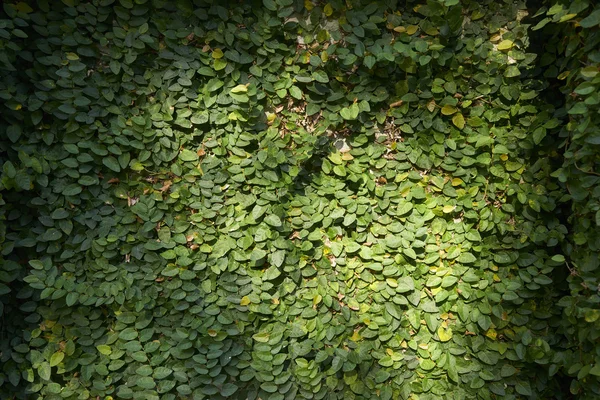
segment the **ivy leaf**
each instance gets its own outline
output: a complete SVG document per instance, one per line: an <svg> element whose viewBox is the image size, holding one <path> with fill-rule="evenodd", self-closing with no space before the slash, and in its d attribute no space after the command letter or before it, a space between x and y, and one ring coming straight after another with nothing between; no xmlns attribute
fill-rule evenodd
<svg viewBox="0 0 600 400"><path fill-rule="evenodd" d="M249 297L247 296L243 296L240 302L241 307L242 306L245 306L251 303L251 301Z"/></svg>
<svg viewBox="0 0 600 400"><path fill-rule="evenodd" d="M271 214L264 218L264 221L271 226L275 227L277 228L282 226L282 224L281 220L277 215Z"/></svg>
<svg viewBox="0 0 600 400"><path fill-rule="evenodd" d="M112 352L111 347L107 345L97 345L96 347L99 352L104 355L110 355Z"/></svg>
<svg viewBox="0 0 600 400"><path fill-rule="evenodd" d="M118 337L123 340L128 341L132 340L138 337L138 332L133 328L127 328L125 329L119 333Z"/></svg>
<svg viewBox="0 0 600 400"><path fill-rule="evenodd" d="M50 358L50 363L49 361L50 367L51 367L59 365L62 361L64 359L65 355L63 352L60 351L54 352Z"/></svg>
<svg viewBox="0 0 600 400"><path fill-rule="evenodd" d="M396 291L400 293L405 293L410 292L415 290L415 287L414 282L412 277L408 276L407 277L403 277L397 280L398 287L397 285Z"/></svg>
<svg viewBox="0 0 600 400"><path fill-rule="evenodd" d="M402 312L400 308L395 304L389 303L385 303L385 307L388 313L393 317L398 320L402 320Z"/></svg>
<svg viewBox="0 0 600 400"><path fill-rule="evenodd" d="M118 163L117 159L111 156L107 156L109 157L104 157L102 160L103 164L110 169L115 172L120 172L121 168L119 163Z"/></svg>
<svg viewBox="0 0 600 400"><path fill-rule="evenodd" d="M41 379L46 380L50 380L51 374L51 367L49 363L47 362L43 362L38 366L37 370L39 375Z"/></svg>
<svg viewBox="0 0 600 400"><path fill-rule="evenodd" d="M191 162L196 161L200 158L199 157L196 152L191 151L187 149L183 149L180 153L179 157L182 161L187 162Z"/></svg>
<svg viewBox="0 0 600 400"><path fill-rule="evenodd" d="M600 9L596 9L589 15L585 18L580 21L579 25L584 28L591 28L595 26L600 25Z"/></svg>
<svg viewBox="0 0 600 400"><path fill-rule="evenodd" d="M358 117L360 110L358 104L354 103L349 107L345 107L340 111L340 115L346 120L354 120Z"/></svg>
<svg viewBox="0 0 600 400"><path fill-rule="evenodd" d="M499 49L497 50L504 51L509 50L514 46L514 42L510 40L503 40L503 41L499 43L497 47Z"/></svg>
<svg viewBox="0 0 600 400"><path fill-rule="evenodd" d="M520 76L521 73L517 66L509 66L504 73L504 76L507 77L516 77Z"/></svg>
<svg viewBox="0 0 600 400"><path fill-rule="evenodd" d="M444 105L441 110L442 114L445 115L451 115L457 112L458 111L456 107L449 105Z"/></svg>
<svg viewBox="0 0 600 400"><path fill-rule="evenodd" d="M445 342L450 341L452 338L452 330L448 328L444 328L441 324L437 331L438 337L439 337L440 341Z"/></svg>
<svg viewBox="0 0 600 400"><path fill-rule="evenodd" d="M456 113L452 119L453 124L458 128L462 130L465 126L465 121L464 116L460 113L457 114Z"/></svg>
<svg viewBox="0 0 600 400"><path fill-rule="evenodd" d="M230 91L232 94L236 94L247 93L248 91L248 87L247 85L239 84L230 90Z"/></svg>
<svg viewBox="0 0 600 400"><path fill-rule="evenodd" d="M229 397L233 395L238 389L238 386L232 383L227 383L222 386L220 393L220 394L225 397Z"/></svg>

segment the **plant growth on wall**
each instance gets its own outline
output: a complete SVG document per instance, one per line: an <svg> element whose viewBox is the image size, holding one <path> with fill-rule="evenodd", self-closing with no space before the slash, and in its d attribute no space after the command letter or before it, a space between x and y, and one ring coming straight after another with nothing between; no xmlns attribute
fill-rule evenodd
<svg viewBox="0 0 600 400"><path fill-rule="evenodd" d="M0 397L11 399L442 399L593 398L600 395L599 289L600 215L599 41L600 10L587 1L449 0L408 1L270 0L237 2L189 0L5 1L0 21Z"/></svg>

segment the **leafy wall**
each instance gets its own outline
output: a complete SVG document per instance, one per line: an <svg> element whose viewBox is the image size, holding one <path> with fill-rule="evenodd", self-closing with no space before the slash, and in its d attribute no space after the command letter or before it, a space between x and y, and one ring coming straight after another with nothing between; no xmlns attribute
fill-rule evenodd
<svg viewBox="0 0 600 400"><path fill-rule="evenodd" d="M599 192L598 177L598 28L600 13L584 1L559 3L539 10L521 1L332 1L327 3L287 0L248 2L65 0L4 3L0 21L0 147L1 151L0 394L3 398L83 399L94 398L137 399L361 399L570 398L570 394L591 398L599 394L598 311Z"/></svg>

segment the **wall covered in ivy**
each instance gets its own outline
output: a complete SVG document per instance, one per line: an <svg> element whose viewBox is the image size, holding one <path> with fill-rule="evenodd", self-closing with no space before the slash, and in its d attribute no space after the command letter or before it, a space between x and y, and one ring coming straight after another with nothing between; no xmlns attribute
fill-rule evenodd
<svg viewBox="0 0 600 400"><path fill-rule="evenodd" d="M598 398L600 394L600 115L600 9L588 1L451 0L375 1L263 0L259 1L143 0L4 1L0 15L0 395L1 399L443 399Z"/></svg>

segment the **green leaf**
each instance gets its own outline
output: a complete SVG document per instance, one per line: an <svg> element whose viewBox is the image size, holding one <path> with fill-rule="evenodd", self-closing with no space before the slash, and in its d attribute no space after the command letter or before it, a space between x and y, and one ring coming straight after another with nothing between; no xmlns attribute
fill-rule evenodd
<svg viewBox="0 0 600 400"><path fill-rule="evenodd" d="M591 28L595 26L600 25L600 9L596 9L589 15L585 18L580 21L579 25L584 28Z"/></svg>
<svg viewBox="0 0 600 400"><path fill-rule="evenodd" d="M222 386L220 393L220 394L225 397L229 397L233 395L238 390L238 386L232 383L227 383Z"/></svg>
<svg viewBox="0 0 600 400"><path fill-rule="evenodd" d="M494 254L494 261L501 264L506 264L511 262L511 258L510 257L507 253L503 252L498 253Z"/></svg>
<svg viewBox="0 0 600 400"><path fill-rule="evenodd" d="M161 366L159 366L154 369L153 375L152 375L154 379L161 380L169 376L173 371L172 369L165 367Z"/></svg>
<svg viewBox="0 0 600 400"><path fill-rule="evenodd" d="M75 292L71 292L67 294L66 299L66 303L69 307L74 305L77 301L79 297L79 293Z"/></svg>
<svg viewBox="0 0 600 400"><path fill-rule="evenodd" d="M508 66L504 73L504 76L507 77L516 77L520 76L521 73L517 66Z"/></svg>
<svg viewBox="0 0 600 400"><path fill-rule="evenodd" d="M284 250L278 250L274 252L273 252L271 256L271 261L273 265L277 267L281 267L285 259L286 254Z"/></svg>
<svg viewBox="0 0 600 400"><path fill-rule="evenodd" d="M107 345L97 345L96 347L99 352L104 355L110 355L112 352L111 347Z"/></svg>
<svg viewBox="0 0 600 400"><path fill-rule="evenodd" d="M360 110L358 104L354 103L349 107L345 107L340 111L340 115L346 120L354 120L358 117Z"/></svg>
<svg viewBox="0 0 600 400"><path fill-rule="evenodd" d="M288 89L291 96L299 100L302 100L303 96L302 97L302 92L297 86L293 85Z"/></svg>
<svg viewBox="0 0 600 400"><path fill-rule="evenodd" d="M277 11L277 6L274 0L263 0L263 4L265 7L266 8L271 11Z"/></svg>
<svg viewBox="0 0 600 400"><path fill-rule="evenodd" d="M528 382L518 381L515 387L516 392L524 396L532 396L533 394L530 386Z"/></svg>
<svg viewBox="0 0 600 400"><path fill-rule="evenodd" d="M403 251L404 254L408 257L412 259L416 259L417 257L416 252L411 248L404 248Z"/></svg>
<svg viewBox="0 0 600 400"><path fill-rule="evenodd" d="M261 389L269 393L274 393L276 392L278 388L277 384L276 384L272 382L265 382L260 385Z"/></svg>
<svg viewBox="0 0 600 400"><path fill-rule="evenodd" d="M318 82L323 83L327 83L329 82L329 78L325 72L321 70L318 70L313 72L312 77Z"/></svg>
<svg viewBox="0 0 600 400"><path fill-rule="evenodd" d="M39 260L30 260L29 263L29 265L33 268L37 270L42 270L45 268L43 263Z"/></svg>
<svg viewBox="0 0 600 400"><path fill-rule="evenodd" d="M402 216L406 214L413 209L413 204L410 202L405 202L398 206L397 213L398 216Z"/></svg>
<svg viewBox="0 0 600 400"><path fill-rule="evenodd" d="M385 306L386 311L393 317L398 320L402 320L402 312L400 308L400 307L395 304L391 303L386 303Z"/></svg>
<svg viewBox="0 0 600 400"><path fill-rule="evenodd" d="M429 371L434 369L436 365L435 362L430 359L422 359L420 363L421 370L422 369L426 371Z"/></svg>
<svg viewBox="0 0 600 400"><path fill-rule="evenodd" d="M277 215L271 214L264 218L264 221L269 225L277 228L282 226L282 224L281 220Z"/></svg>
<svg viewBox="0 0 600 400"><path fill-rule="evenodd" d="M43 362L38 366L37 370L39 375L41 379L45 380L49 380L51 376L51 367L49 363L47 362Z"/></svg>
<svg viewBox="0 0 600 400"><path fill-rule="evenodd" d="M407 277L403 277L397 280L398 285L396 289L397 292L401 293L405 293L413 291L415 288L414 282L412 277L408 276Z"/></svg>
<svg viewBox="0 0 600 400"><path fill-rule="evenodd" d="M388 247L395 249L401 247L402 243L402 237L400 236L388 236L385 242Z"/></svg>
<svg viewBox="0 0 600 400"><path fill-rule="evenodd" d="M446 276L442 279L441 286L444 288L449 287L455 284L458 280L458 278L454 276Z"/></svg>
<svg viewBox="0 0 600 400"><path fill-rule="evenodd" d="M143 365L136 369L136 374L142 376L148 376L152 375L152 367L148 365Z"/></svg>
<svg viewBox="0 0 600 400"><path fill-rule="evenodd" d="M183 149L180 153L179 157L182 161L187 162L191 162L195 161L199 159L199 157L197 153L189 150L187 149Z"/></svg>
<svg viewBox="0 0 600 400"><path fill-rule="evenodd" d="M150 390L155 388L156 384L153 378L149 376L144 376L146 377L141 377L136 381L136 385L141 388L144 389Z"/></svg>
<svg viewBox="0 0 600 400"><path fill-rule="evenodd" d="M49 363L50 367L56 366L60 364L63 360L65 356L64 352L58 351L54 353L53 353L51 357L50 356L50 361Z"/></svg>
<svg viewBox="0 0 600 400"><path fill-rule="evenodd" d="M102 158L102 162L103 164L110 169L115 172L120 172L121 168L119 163L118 163L117 159L111 156L110 156Z"/></svg>
<svg viewBox="0 0 600 400"><path fill-rule="evenodd" d="M118 337L123 340L128 341L132 340L138 337L138 332L133 328L127 328L125 329L119 333Z"/></svg>
<svg viewBox="0 0 600 400"><path fill-rule="evenodd" d="M467 264L476 262L477 261L476 257L471 253L467 252L465 253L461 253L457 260L461 263L463 263Z"/></svg>
<svg viewBox="0 0 600 400"><path fill-rule="evenodd" d="M269 337L270 337L269 333L263 332L259 332L261 333L257 333L252 336L255 341L262 343L266 343L269 341Z"/></svg>
<svg viewBox="0 0 600 400"><path fill-rule="evenodd" d="M274 266L272 266L265 271L262 277L263 281L267 281L275 279L281 275L281 272Z"/></svg>

